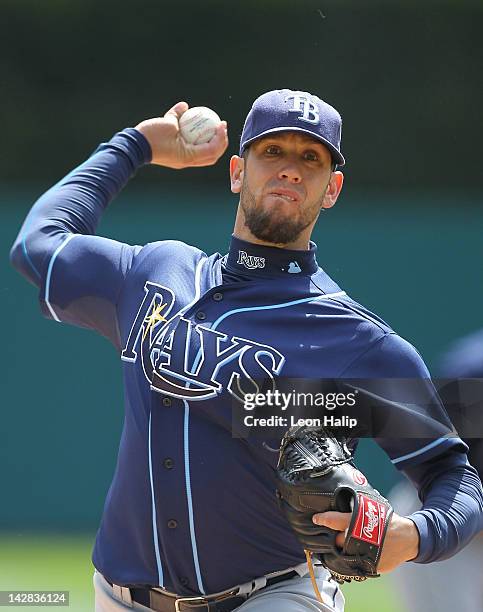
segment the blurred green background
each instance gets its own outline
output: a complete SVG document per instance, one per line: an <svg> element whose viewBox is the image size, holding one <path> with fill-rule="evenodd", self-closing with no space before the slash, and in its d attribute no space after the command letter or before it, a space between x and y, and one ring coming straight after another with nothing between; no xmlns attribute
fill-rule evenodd
<svg viewBox="0 0 483 612"><path fill-rule="evenodd" d="M119 359L109 344L94 334L41 319L36 301L36 291L8 267L8 251L31 204L46 189L118 130L164 111L181 98L193 105L209 105L229 121L230 148L215 167L177 172L152 167L142 169L105 216L99 233L137 245L164 238L178 238L211 252L227 250L237 199L229 192L228 159L236 150L243 119L256 95L279 86L315 91L342 112L346 184L337 206L322 216L314 236L319 248L319 263L356 299L379 314L419 349L431 368L451 339L481 326L483 198L480 145L483 140L481 67L483 58L483 5L480 1L346 0L247 0L242 3L184 1L175 3L78 0L1 0L0 62L3 151L0 173L1 315L3 334L0 465L2 484L0 511L0 589L70 589L72 610L92 610L90 550L115 462L123 415ZM387 579L347 588L348 612L400 612L398 599ZM395 479L395 471L368 442L359 451L359 461L376 485L387 493Z"/></svg>

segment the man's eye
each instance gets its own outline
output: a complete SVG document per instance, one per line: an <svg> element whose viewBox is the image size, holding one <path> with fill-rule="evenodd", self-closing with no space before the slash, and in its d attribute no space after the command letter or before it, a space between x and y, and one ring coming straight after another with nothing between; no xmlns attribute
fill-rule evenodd
<svg viewBox="0 0 483 612"><path fill-rule="evenodd" d="M316 153L312 151L309 151L305 153L305 159L307 159L309 161L318 161L318 156Z"/></svg>
<svg viewBox="0 0 483 612"><path fill-rule="evenodd" d="M280 151L280 147L279 147L275 145L271 145L266 148L266 153L270 155L277 155Z"/></svg>

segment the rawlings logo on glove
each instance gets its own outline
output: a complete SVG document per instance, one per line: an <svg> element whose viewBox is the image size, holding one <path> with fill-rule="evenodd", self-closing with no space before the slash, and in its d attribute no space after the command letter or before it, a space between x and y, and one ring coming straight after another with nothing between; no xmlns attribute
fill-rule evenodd
<svg viewBox="0 0 483 612"><path fill-rule="evenodd" d="M367 478L353 465L353 458L344 442L339 442L328 429L300 426L291 428L284 437L282 441L277 469L278 483L277 495L284 514L307 552L313 554L331 573L337 581L364 580L369 577L378 577L377 567L393 510L388 501L368 483ZM342 550L336 544L337 532L327 527L315 525L312 520L313 514L330 510L353 513Z"/></svg>
<svg viewBox="0 0 483 612"><path fill-rule="evenodd" d="M374 502L362 494L358 492L359 510L354 527L353 536L359 539L376 545L380 545L381 540L385 523L386 511L386 507L378 502Z"/></svg>

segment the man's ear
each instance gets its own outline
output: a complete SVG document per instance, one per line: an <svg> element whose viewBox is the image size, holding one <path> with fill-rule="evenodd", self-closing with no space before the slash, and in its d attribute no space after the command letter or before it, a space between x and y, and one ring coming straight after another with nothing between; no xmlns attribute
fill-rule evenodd
<svg viewBox="0 0 483 612"><path fill-rule="evenodd" d="M332 172L323 200L322 208L327 209L332 208L335 204L342 189L344 178L343 172L338 171Z"/></svg>
<svg viewBox="0 0 483 612"><path fill-rule="evenodd" d="M232 193L240 193L242 187L245 161L243 158L236 155L233 155L230 160L230 173L231 189Z"/></svg>

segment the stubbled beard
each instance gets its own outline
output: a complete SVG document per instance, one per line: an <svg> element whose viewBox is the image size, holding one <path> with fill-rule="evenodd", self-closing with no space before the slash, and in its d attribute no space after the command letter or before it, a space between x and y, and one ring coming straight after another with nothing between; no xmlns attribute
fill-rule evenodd
<svg viewBox="0 0 483 612"><path fill-rule="evenodd" d="M240 203L244 214L246 226L255 237L261 240L275 244L287 244L295 241L306 228L316 220L320 213L323 197L313 207L297 218L287 218L285 215L281 218L277 218L277 214L276 210L266 210L257 204L255 197L244 181L240 196Z"/></svg>

